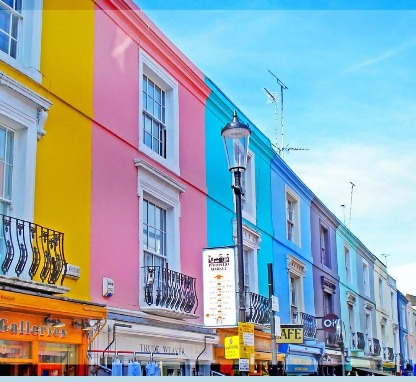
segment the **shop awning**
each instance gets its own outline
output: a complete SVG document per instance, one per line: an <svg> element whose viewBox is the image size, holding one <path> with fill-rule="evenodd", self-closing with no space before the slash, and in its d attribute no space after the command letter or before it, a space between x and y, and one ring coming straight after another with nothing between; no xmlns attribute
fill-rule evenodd
<svg viewBox="0 0 416 382"><path fill-rule="evenodd" d="M354 367L354 369L371 374L373 374L379 376L391 376L391 374L386 373L382 371L375 369L364 368Z"/></svg>

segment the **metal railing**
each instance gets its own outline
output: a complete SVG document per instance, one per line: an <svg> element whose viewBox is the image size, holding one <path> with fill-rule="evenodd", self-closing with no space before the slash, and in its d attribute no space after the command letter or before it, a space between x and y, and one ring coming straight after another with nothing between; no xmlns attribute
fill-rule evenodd
<svg viewBox="0 0 416 382"><path fill-rule="evenodd" d="M388 347L387 350L387 356L388 360L393 361L394 359L394 349L390 347Z"/></svg>
<svg viewBox="0 0 416 382"><path fill-rule="evenodd" d="M363 333L359 332L357 332L357 349L364 350L365 348L365 337Z"/></svg>
<svg viewBox="0 0 416 382"><path fill-rule="evenodd" d="M1 225L0 234L0 250L1 268L3 275L11 276L23 279L28 279L33 280L39 278L44 284L57 284L60 278L60 283L62 286L67 270L67 264L64 254L64 234L55 230L47 228L31 222L0 214L0 221Z"/></svg>
<svg viewBox="0 0 416 382"><path fill-rule="evenodd" d="M270 325L270 298L251 292L246 292L247 303L246 318L247 322L266 326Z"/></svg>
<svg viewBox="0 0 416 382"><path fill-rule="evenodd" d="M350 337L351 341L351 344L350 342L351 349L356 349L357 344L356 337L356 333L354 332L350 332L351 338Z"/></svg>
<svg viewBox="0 0 416 382"><path fill-rule="evenodd" d="M306 313L301 312L300 315L300 323L303 324L304 334L305 337L310 338L316 338L317 329L317 325L315 316L310 315Z"/></svg>
<svg viewBox="0 0 416 382"><path fill-rule="evenodd" d="M195 313L198 306L198 300L196 290L196 279L187 275L171 270L167 267L155 266L144 266L144 294L145 302L150 306L155 306L175 311L187 313Z"/></svg>
<svg viewBox="0 0 416 382"><path fill-rule="evenodd" d="M377 355L381 355L381 347L379 339L375 338L372 339L373 345L373 353Z"/></svg>

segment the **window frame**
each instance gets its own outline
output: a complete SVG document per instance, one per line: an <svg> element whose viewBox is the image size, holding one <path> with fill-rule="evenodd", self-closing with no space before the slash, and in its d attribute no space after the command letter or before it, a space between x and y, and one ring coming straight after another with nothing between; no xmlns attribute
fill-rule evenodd
<svg viewBox="0 0 416 382"><path fill-rule="evenodd" d="M180 194L186 191L186 187L181 183L164 172L142 159L136 158L134 161L138 171L138 184L137 192L139 200L139 207L138 216L139 224L138 228L139 257L138 261L139 271L139 290L141 291L144 274L143 266L146 266L145 259L145 251L143 237L144 218L143 216L144 212L143 203L145 199L158 206L166 210L166 241L167 261L170 269L181 273L180 240L180 216L181 212L180 203ZM144 298L143 293L139 293L140 305L144 304Z"/></svg>
<svg viewBox="0 0 416 382"><path fill-rule="evenodd" d="M321 263L328 268L331 269L331 255L330 246L329 229L326 225L321 222L320 225L320 251Z"/></svg>
<svg viewBox="0 0 416 382"><path fill-rule="evenodd" d="M17 45L17 53L15 58L5 52L0 50L0 59L7 64L39 83L42 83L42 75L40 71L41 34L42 30L42 22L43 0L32 0L28 1L22 1L22 7L21 18L19 23ZM0 8L5 9L8 5L0 6Z"/></svg>
<svg viewBox="0 0 416 382"><path fill-rule="evenodd" d="M292 322L292 307L297 307L298 317L301 312L304 312L304 275L306 271L306 264L296 257L290 254L286 255L287 265L288 278L289 294L289 306L290 322ZM295 280L296 292L296 296L299 301L296 301L297 305L294 305L292 299L292 293L291 286L292 284L291 279Z"/></svg>
<svg viewBox="0 0 416 382"><path fill-rule="evenodd" d="M177 81L159 64L142 49L139 49L139 99L138 116L139 138L138 147L139 151L145 154L157 162L177 175L180 175L179 156L179 86ZM144 108L143 85L143 78L144 74L148 78L165 92L165 126L166 136L165 143L166 157L161 156L144 143L144 114L147 113Z"/></svg>
<svg viewBox="0 0 416 382"><path fill-rule="evenodd" d="M344 246L344 258L346 273L346 281L351 284L352 282L352 278L351 259L351 252L349 247L345 245Z"/></svg>
<svg viewBox="0 0 416 382"><path fill-rule="evenodd" d="M242 173L241 180L241 184L243 189L244 195L242 195L242 217L247 220L253 224L256 224L256 193L255 162L255 156L252 151L248 150L246 170Z"/></svg>
<svg viewBox="0 0 416 382"><path fill-rule="evenodd" d="M298 195L290 188L286 184L285 188L285 192L286 228L286 240L290 241L300 247L301 247L301 232L300 209L300 199ZM290 205L294 206L292 212L293 216L289 218L289 207ZM290 235L289 229L289 225L291 225L292 230Z"/></svg>

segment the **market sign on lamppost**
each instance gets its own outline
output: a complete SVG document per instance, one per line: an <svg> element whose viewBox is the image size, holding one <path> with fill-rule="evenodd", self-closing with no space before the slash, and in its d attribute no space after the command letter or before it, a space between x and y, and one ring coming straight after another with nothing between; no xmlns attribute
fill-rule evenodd
<svg viewBox="0 0 416 382"><path fill-rule="evenodd" d="M235 247L222 247L220 248L209 248L203 249L203 295L204 317L204 325L207 327L237 326L236 317L237 312L236 307L235 252Z"/></svg>

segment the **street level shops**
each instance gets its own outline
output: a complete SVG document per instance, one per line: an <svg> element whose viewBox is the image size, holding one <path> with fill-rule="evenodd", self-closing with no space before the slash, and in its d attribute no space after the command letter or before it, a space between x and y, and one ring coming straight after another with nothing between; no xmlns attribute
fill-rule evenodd
<svg viewBox="0 0 416 382"><path fill-rule="evenodd" d="M138 312L136 316L126 311L119 312L109 311L108 315L109 319L106 326L93 342L89 352L91 364L105 370L112 371L113 363L119 361L121 365L121 375L128 375L128 363L139 363L142 375L146 375L146 366L153 363L162 376L175 376L210 375L210 367L212 362L213 344L218 342L218 336L210 329L181 320L165 318Z"/></svg>
<svg viewBox="0 0 416 382"><path fill-rule="evenodd" d="M100 322L105 323L106 311L105 306L51 296L43 296L38 293L0 290L0 375L9 376L58 376L62 375L75 376L87 375L89 363L87 356L87 350L90 339L100 328ZM95 322L96 326L90 330L83 330L86 326Z"/></svg>
<svg viewBox="0 0 416 382"><path fill-rule="evenodd" d="M249 375L257 376L268 375L268 364L272 362L271 345L271 338L270 333L266 333L260 330L254 330L254 352L251 359L249 361ZM220 337L218 345L215 345L214 350L214 361L213 370L225 375L239 375L239 366L238 359L225 359L225 350L224 345L226 337L238 336L238 328L223 328L221 329L217 329L217 333Z"/></svg>

